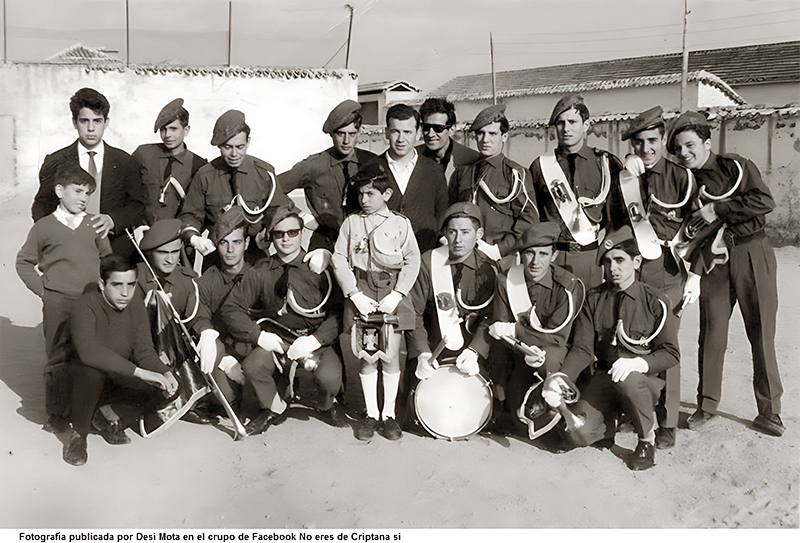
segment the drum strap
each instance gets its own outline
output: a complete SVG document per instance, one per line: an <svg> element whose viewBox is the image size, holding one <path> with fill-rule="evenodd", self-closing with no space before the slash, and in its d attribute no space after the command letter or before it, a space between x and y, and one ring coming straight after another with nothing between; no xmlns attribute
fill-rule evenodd
<svg viewBox="0 0 800 543"><path fill-rule="evenodd" d="M183 188L179 182L172 176L170 176L167 182L162 189L160 193L159 203L164 204L165 202L165 195L168 188L172 186L176 192L179 198L179 200L183 200L185 197L185 192Z"/></svg>
<svg viewBox="0 0 800 543"><path fill-rule="evenodd" d="M565 225L576 242L584 246L589 245L597 241L597 235L600 225L593 225L583 210L583 203L579 203L570 185L562 168L558 163L554 153L548 153L539 157L541 169L549 192ZM607 157L604 156L603 185L606 186ZM595 202L590 200L584 203L590 203ZM603 195L603 190L598 197Z"/></svg>
<svg viewBox="0 0 800 543"><path fill-rule="evenodd" d="M527 287L524 274L524 265L515 265L509 269L506 280L506 284L509 303L512 313L516 319L530 311L533 306Z"/></svg>
<svg viewBox="0 0 800 543"><path fill-rule="evenodd" d="M447 245L431 250L431 279L441 337L446 341L445 345L448 350L459 351L464 345L464 340L461 330L459 313L455 295L455 289L450 265L448 261L449 253Z"/></svg>

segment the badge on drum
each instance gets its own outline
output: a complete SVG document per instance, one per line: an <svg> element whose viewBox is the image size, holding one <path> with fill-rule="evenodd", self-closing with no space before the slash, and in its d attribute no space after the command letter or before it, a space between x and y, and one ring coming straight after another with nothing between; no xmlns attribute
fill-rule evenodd
<svg viewBox="0 0 800 543"><path fill-rule="evenodd" d="M394 328L399 322L397 315L390 315L379 313L366 316L358 315L351 329L351 349L355 356L371 364L375 364L379 359L389 363L390 357L388 353L391 349L394 338Z"/></svg>

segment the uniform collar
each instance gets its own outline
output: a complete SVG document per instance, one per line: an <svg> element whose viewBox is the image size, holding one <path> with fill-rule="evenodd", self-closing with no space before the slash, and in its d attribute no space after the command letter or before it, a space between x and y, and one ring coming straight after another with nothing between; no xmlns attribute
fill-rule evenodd
<svg viewBox="0 0 800 543"><path fill-rule="evenodd" d="M293 260L289 262L285 262L276 254L271 256L269 260L269 269L274 270L282 268L286 265L296 268L300 267L304 264L303 259L307 253L301 249L299 254Z"/></svg>
<svg viewBox="0 0 800 543"><path fill-rule="evenodd" d="M449 262L449 256L447 263L452 266L458 264L462 264L467 267L477 271L479 265L475 248L467 257L464 261L460 262L454 264Z"/></svg>
<svg viewBox="0 0 800 543"><path fill-rule="evenodd" d="M539 285L549 290L553 290L553 270L552 266L548 269L548 273L538 282L534 283L528 277L527 273L523 270L526 279L526 283L531 286L535 285Z"/></svg>
<svg viewBox="0 0 800 543"><path fill-rule="evenodd" d="M243 266L240 272L236 276L231 276L223 271L219 266L220 265L215 265L204 273L208 273L212 271L220 276L225 284L229 284L246 273L251 266L247 261L243 261Z"/></svg>
<svg viewBox="0 0 800 543"><path fill-rule="evenodd" d="M330 162L331 166L339 165L344 162L352 162L357 164L359 163L357 150L355 147L353 150L348 156L341 158L337 156L334 146L326 150L330 158Z"/></svg>
<svg viewBox="0 0 800 543"><path fill-rule="evenodd" d="M613 287L609 290L613 293L621 293L635 301L640 299L644 299L642 296L642 283L638 280L634 278L634 282L626 289L622 291L616 291Z"/></svg>
<svg viewBox="0 0 800 543"><path fill-rule="evenodd" d="M665 157L661 156L657 162L649 169L645 169L645 173L656 173L659 175L663 176L665 169L666 165L666 161Z"/></svg>
<svg viewBox="0 0 800 543"><path fill-rule="evenodd" d="M362 210L359 214L363 217L367 217L371 215L375 215L375 216L383 218L387 218L391 215L391 211L386 204L384 207L377 211L371 214L365 214Z"/></svg>
<svg viewBox="0 0 800 543"><path fill-rule="evenodd" d="M184 150L180 153L172 157L181 164L183 164L185 159L189 156L188 153L188 146L187 147L184 142ZM170 152L163 143L157 144L163 153L163 158L168 160L171 155Z"/></svg>
<svg viewBox="0 0 800 543"><path fill-rule="evenodd" d="M494 167L499 169L502 168L505 158L504 154L502 152L492 157L487 159L482 159L485 163L489 164Z"/></svg>
<svg viewBox="0 0 800 543"><path fill-rule="evenodd" d="M584 143L580 150L575 153L569 153L560 147L557 147L555 151L556 154L562 157L566 157L570 155L580 156L585 159L590 160L593 158L594 154L590 147L584 142Z"/></svg>
<svg viewBox="0 0 800 543"><path fill-rule="evenodd" d="M702 170L720 172L718 165L717 155L712 151L709 155L706 161L698 170Z"/></svg>

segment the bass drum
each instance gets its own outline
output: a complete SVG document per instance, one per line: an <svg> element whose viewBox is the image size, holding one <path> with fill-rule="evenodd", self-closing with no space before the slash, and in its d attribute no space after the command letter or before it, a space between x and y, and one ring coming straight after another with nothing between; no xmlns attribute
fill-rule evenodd
<svg viewBox="0 0 800 543"><path fill-rule="evenodd" d="M469 376L462 373L452 364L442 364L429 379L420 381L413 392L416 415L421 425L434 437L453 441L467 438L481 431L491 419L493 403L493 397L490 385L481 375Z"/></svg>

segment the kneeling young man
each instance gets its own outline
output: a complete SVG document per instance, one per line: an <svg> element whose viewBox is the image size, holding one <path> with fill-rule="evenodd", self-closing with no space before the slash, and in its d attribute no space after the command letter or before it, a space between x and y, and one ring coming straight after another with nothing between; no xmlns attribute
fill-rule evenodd
<svg viewBox="0 0 800 543"><path fill-rule="evenodd" d="M323 394L317 410L329 414L331 425L344 426L347 419L335 399L342 386L342 362L332 346L339 336L341 313L341 294L327 270L321 274L315 273L304 260L306 254L301 247L303 222L299 215L288 207L277 210L269 229L269 235L276 254L260 261L247 272L240 283L234 288L221 310L222 317L234 339L249 344L253 350L241 361L244 374L253 385L262 412L245 426L249 435L264 433L270 425L277 424L288 406L278 393L273 375L279 362L284 375L291 375L290 361L298 361L303 369L313 373L315 381ZM289 335L297 337L290 342L274 332L266 332L252 319L250 309L258 306L258 313L269 319L282 331L290 330Z"/></svg>
<svg viewBox="0 0 800 543"><path fill-rule="evenodd" d="M120 255L112 254L101 259L99 288L82 295L74 304L70 318L71 336L74 350L69 363L73 377L72 418L74 431L63 451L63 459L71 465L83 465L87 460L87 437L99 406L115 402L132 404L143 410L156 405L176 392L178 384L171 372L160 360L154 349L145 308L139 303L132 303L137 283L137 267ZM119 420L107 422L101 417L96 423L104 439L111 444L123 444L129 441Z"/></svg>
<svg viewBox="0 0 800 543"><path fill-rule="evenodd" d="M584 418L583 425L566 433L576 445L583 446L595 444L612 447L620 414L623 410L630 416L639 439L636 449L628 459L630 470L644 470L654 466L656 421L655 406L665 382L659 374L680 363L676 321L670 318L670 302L664 294L636 279L636 271L641 266L642 260L629 225L608 234L598 250L598 263L603 265L606 282L588 291L583 308L575 324L573 343L560 371L545 383L545 393L559 394L566 387L563 376L575 381L584 369L594 362L594 374L581 391L581 398L571 410L578 416Z"/></svg>

